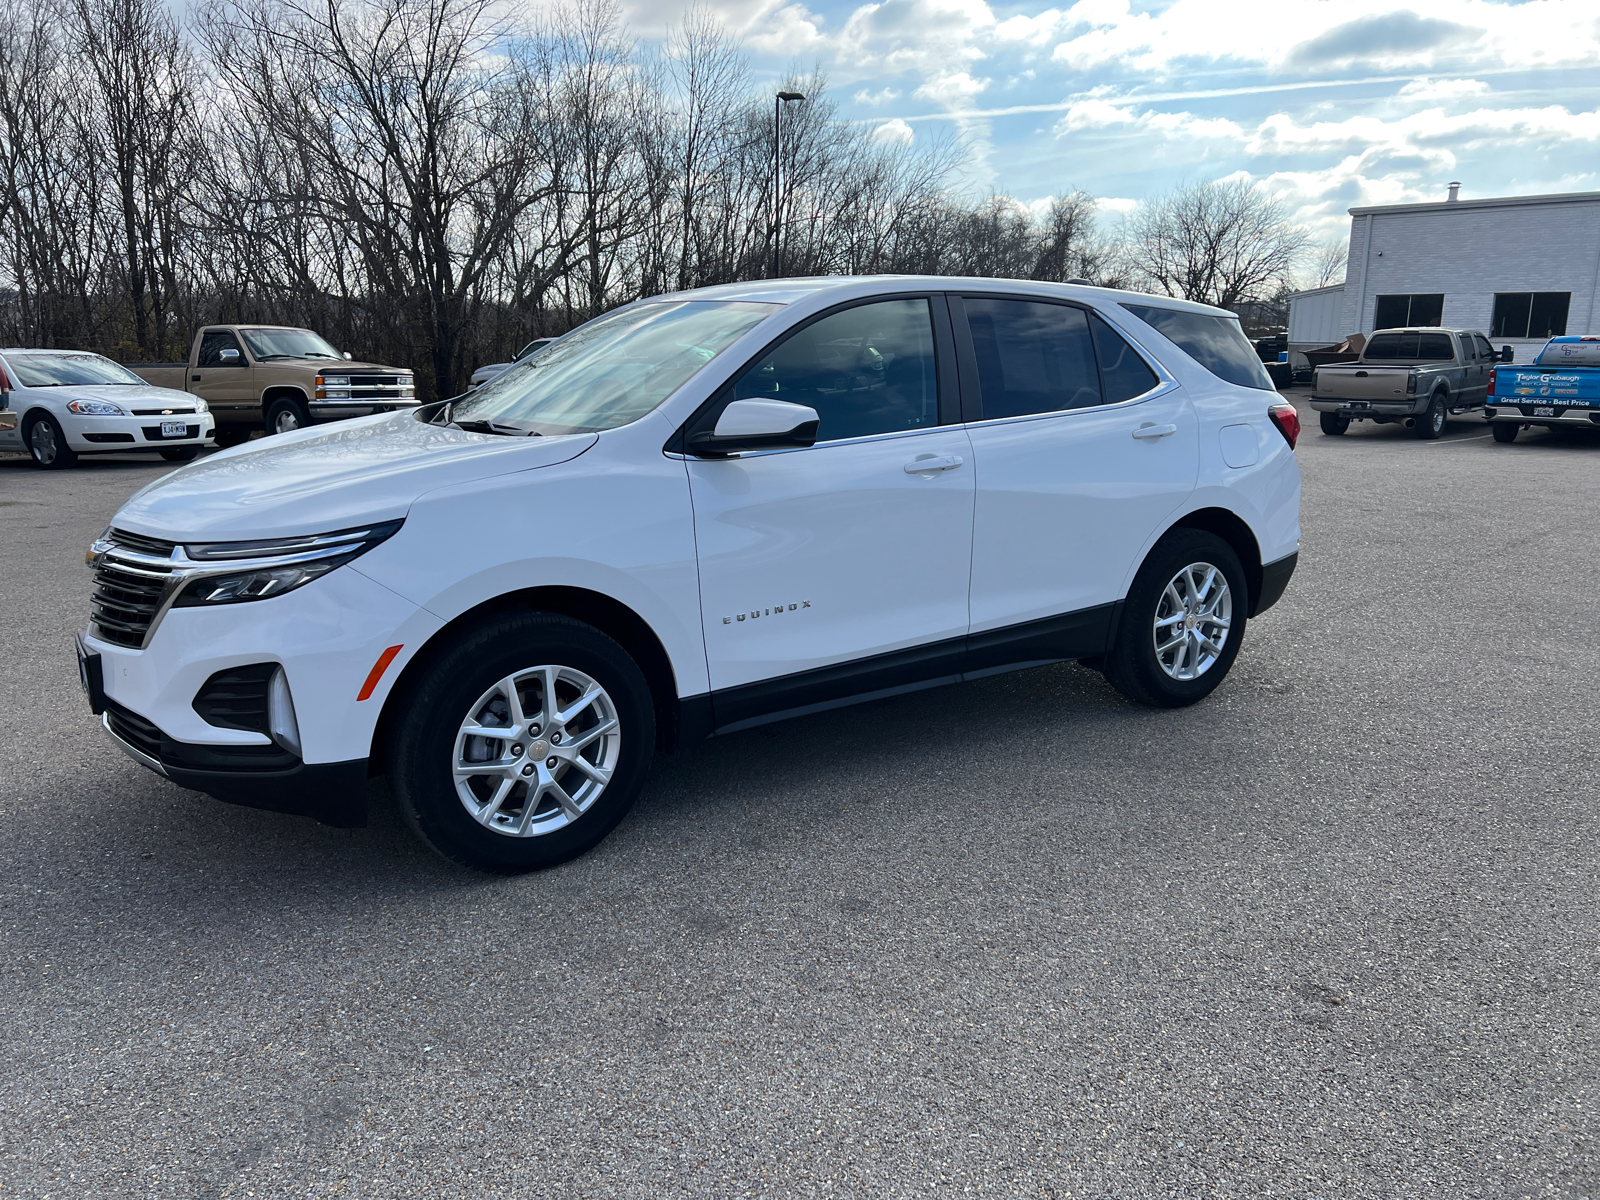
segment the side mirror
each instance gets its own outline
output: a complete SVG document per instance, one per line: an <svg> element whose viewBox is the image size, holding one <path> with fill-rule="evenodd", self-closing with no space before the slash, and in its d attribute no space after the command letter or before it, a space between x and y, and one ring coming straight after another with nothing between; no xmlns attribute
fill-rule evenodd
<svg viewBox="0 0 1600 1200"><path fill-rule="evenodd" d="M353 358L350 352L343 352L343 358L345 361L349 361Z"/></svg>
<svg viewBox="0 0 1600 1200"><path fill-rule="evenodd" d="M227 349L225 348L218 351L220 361L225 364L230 363L240 358L240 352L235 349Z"/></svg>
<svg viewBox="0 0 1600 1200"><path fill-rule="evenodd" d="M1514 348L1508 345L1502 347L1497 356L1498 361L1506 363L1511 363L1514 359Z"/></svg>
<svg viewBox="0 0 1600 1200"><path fill-rule="evenodd" d="M820 419L816 411L809 407L771 398L753 398L732 401L722 412L713 431L693 434L688 439L688 453L702 457L719 457L730 454L760 450L809 447L815 443Z"/></svg>

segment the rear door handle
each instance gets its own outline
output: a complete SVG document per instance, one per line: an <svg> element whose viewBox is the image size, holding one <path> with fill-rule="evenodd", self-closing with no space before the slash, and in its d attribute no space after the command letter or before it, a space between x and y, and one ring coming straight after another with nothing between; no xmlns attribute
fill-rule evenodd
<svg viewBox="0 0 1600 1200"><path fill-rule="evenodd" d="M1174 424L1157 425L1152 423L1145 423L1131 433L1134 438L1142 440L1154 440L1167 436L1176 432L1178 427Z"/></svg>
<svg viewBox="0 0 1600 1200"><path fill-rule="evenodd" d="M954 455L938 456L926 455L904 465L904 473L913 474L935 473L960 468L963 464L963 458Z"/></svg>

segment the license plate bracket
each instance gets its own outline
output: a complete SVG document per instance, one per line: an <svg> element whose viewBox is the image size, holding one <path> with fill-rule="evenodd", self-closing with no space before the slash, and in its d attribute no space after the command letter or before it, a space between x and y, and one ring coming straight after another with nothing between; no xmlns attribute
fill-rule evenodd
<svg viewBox="0 0 1600 1200"><path fill-rule="evenodd" d="M75 646L80 682L93 713L98 716L105 711L105 698L103 682L103 661L100 654L87 648L81 633L75 635Z"/></svg>
<svg viewBox="0 0 1600 1200"><path fill-rule="evenodd" d="M1556 415L1556 411L1554 406L1542 405L1534 406L1532 415L1538 417L1552 417Z"/></svg>

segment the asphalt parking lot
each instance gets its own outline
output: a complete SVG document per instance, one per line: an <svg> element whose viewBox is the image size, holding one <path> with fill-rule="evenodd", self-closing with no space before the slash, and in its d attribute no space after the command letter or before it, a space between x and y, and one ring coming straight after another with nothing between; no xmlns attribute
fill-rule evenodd
<svg viewBox="0 0 1600 1200"><path fill-rule="evenodd" d="M169 465L103 461L52 474L0 457L0 628L6 632L0 790L0 1196L543 1196L1023 1194L1056 1197L1600 1197L1595 686L1600 437L1532 432L1502 447L1474 417L1427 444L1391 426L1325 438L1302 400L1305 498L1301 568L1282 604L1251 625L1233 676L1209 701L1179 713L1134 709L1085 668L1059 666L847 709L720 739L659 765L645 800L597 852L553 872L510 880L462 873L414 842L378 788L369 828L350 831L224 805L165 783L125 758L98 728L78 691L70 637L87 619L85 547L123 498Z"/></svg>

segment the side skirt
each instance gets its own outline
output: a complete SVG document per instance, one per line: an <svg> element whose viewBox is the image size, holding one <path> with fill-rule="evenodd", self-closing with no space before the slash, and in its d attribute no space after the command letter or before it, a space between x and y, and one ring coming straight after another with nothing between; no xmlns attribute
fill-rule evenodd
<svg viewBox="0 0 1600 1200"><path fill-rule="evenodd" d="M797 673L710 693L711 733L729 733L780 720L991 675L1103 654L1108 650L1118 604L1108 604L999 629ZM679 702L699 715L707 697L693 697Z"/></svg>

